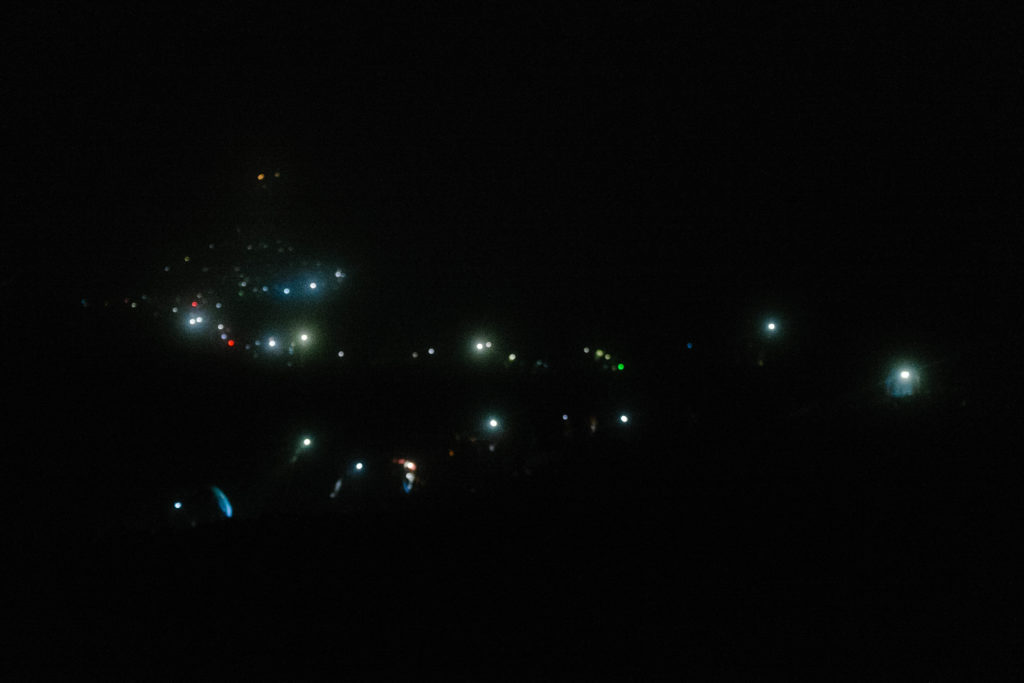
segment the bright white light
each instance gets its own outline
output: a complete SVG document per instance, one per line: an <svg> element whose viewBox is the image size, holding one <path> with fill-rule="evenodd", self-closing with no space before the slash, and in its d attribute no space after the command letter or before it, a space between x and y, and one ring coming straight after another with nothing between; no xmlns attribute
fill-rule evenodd
<svg viewBox="0 0 1024 683"><path fill-rule="evenodd" d="M486 348L491 348L492 346L492 342L489 341L485 343Z"/></svg>
<svg viewBox="0 0 1024 683"><path fill-rule="evenodd" d="M477 343L476 345L476 349L479 350L483 350L484 346L484 344L482 343Z"/></svg>
<svg viewBox="0 0 1024 683"><path fill-rule="evenodd" d="M177 313L178 311L178 307L174 306L176 307L172 307L172 313Z"/></svg>
<svg viewBox="0 0 1024 683"><path fill-rule="evenodd" d="M335 275L336 278L341 278L343 275L342 271L339 269L340 270L336 270Z"/></svg>
<svg viewBox="0 0 1024 683"><path fill-rule="evenodd" d="M435 353L435 349L431 347L432 348L428 348L428 351L427 351L429 355L434 355Z"/></svg>
<svg viewBox="0 0 1024 683"><path fill-rule="evenodd" d="M770 322L769 324L768 322L767 328L769 331L773 331L776 329L776 325L774 322Z"/></svg>
<svg viewBox="0 0 1024 683"><path fill-rule="evenodd" d="M583 351L585 354L589 354L590 353L590 349L589 347L585 347L584 346Z"/></svg>
<svg viewBox="0 0 1024 683"><path fill-rule="evenodd" d="M196 318L196 322L198 323L202 323L203 319L201 316L197 316Z"/></svg>
<svg viewBox="0 0 1024 683"><path fill-rule="evenodd" d="M355 469L360 471L364 468L364 464L361 462L357 462L355 465Z"/></svg>
<svg viewBox="0 0 1024 683"><path fill-rule="evenodd" d="M196 319L194 318L190 318L189 320L189 324L191 325L195 325L196 323Z"/></svg>
<svg viewBox="0 0 1024 683"><path fill-rule="evenodd" d="M303 446L307 447L311 445L311 439L309 438L304 438L302 442Z"/></svg>
<svg viewBox="0 0 1024 683"><path fill-rule="evenodd" d="M276 341L272 338L268 340L268 346L273 347L277 346L276 345Z"/></svg>
<svg viewBox="0 0 1024 683"><path fill-rule="evenodd" d="M567 414L563 414L562 416L562 420L565 421L566 421L569 419Z"/></svg>
<svg viewBox="0 0 1024 683"><path fill-rule="evenodd" d="M227 340L228 336L226 333L222 333L219 337L223 340Z"/></svg>
<svg viewBox="0 0 1024 683"><path fill-rule="evenodd" d="M287 295L290 294L290 288L287 288L287 287L283 289L283 293Z"/></svg>
<svg viewBox="0 0 1024 683"><path fill-rule="evenodd" d="M409 472L407 473L406 473L405 477L410 483L414 482L415 478L415 474L411 473L413 472Z"/></svg>
<svg viewBox="0 0 1024 683"><path fill-rule="evenodd" d="M179 501L175 501L173 505L174 508L177 509L181 509L182 507L182 503Z"/></svg>
<svg viewBox="0 0 1024 683"><path fill-rule="evenodd" d="M512 353L510 355L509 353L508 360L511 361L515 361L516 359L516 354Z"/></svg>
<svg viewBox="0 0 1024 683"><path fill-rule="evenodd" d="M627 415L623 414L619 418L622 423L628 423L629 419Z"/></svg>
<svg viewBox="0 0 1024 683"><path fill-rule="evenodd" d="M344 351L338 351L338 354L337 354L339 358L343 358L345 354Z"/></svg>
<svg viewBox="0 0 1024 683"><path fill-rule="evenodd" d="M499 424L497 420L492 418L493 419L490 419L488 424L493 428L496 428Z"/></svg>
<svg viewBox="0 0 1024 683"><path fill-rule="evenodd" d="M301 341L306 342L304 341L308 341L309 337L308 334L302 334L300 337Z"/></svg>
<svg viewBox="0 0 1024 683"><path fill-rule="evenodd" d="M908 370L904 370L900 372L900 378L904 380L906 380L910 378L910 373Z"/></svg>
<svg viewBox="0 0 1024 683"><path fill-rule="evenodd" d="M316 289L317 285L316 282L311 282L309 285L310 289Z"/></svg>
<svg viewBox="0 0 1024 683"><path fill-rule="evenodd" d="M221 323L222 324L218 324L217 327L218 330L222 330L224 329L224 325Z"/></svg>

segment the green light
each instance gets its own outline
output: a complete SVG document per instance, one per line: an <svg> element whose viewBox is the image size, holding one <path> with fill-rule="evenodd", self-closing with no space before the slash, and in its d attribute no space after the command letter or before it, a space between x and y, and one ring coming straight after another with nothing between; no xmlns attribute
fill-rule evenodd
<svg viewBox="0 0 1024 683"><path fill-rule="evenodd" d="M617 365L617 369L620 371L624 370L624 364L620 363Z"/></svg>

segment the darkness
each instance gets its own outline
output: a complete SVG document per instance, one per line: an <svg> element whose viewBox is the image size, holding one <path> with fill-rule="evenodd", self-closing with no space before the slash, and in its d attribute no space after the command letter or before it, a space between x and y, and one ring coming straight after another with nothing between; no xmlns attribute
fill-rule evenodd
<svg viewBox="0 0 1024 683"><path fill-rule="evenodd" d="M126 670L135 659L208 657L255 670L266 657L293 672L326 669L389 679L400 672L476 679L573 676L744 678L972 677L999 681L1022 673L1009 546L1021 520L1021 469L1009 444L1020 428L1022 57L1018 25L984 9L781 7L729 11L709 2L668 10L628 3L487 4L459 10L367 1L329 11L69 8L14 14L5 29L8 232L2 271L11 444L11 554L29 577L20 592L33 644L14 670L34 674L54 663L34 650L65 652L62 668ZM286 368L199 351L167 333L163 266L209 249L214 270L262 239L347 271L338 298L310 310L348 354L344 368L332 352ZM331 485L340 459L407 454L426 464L421 495L384 501L368 489L326 511L309 491ZM238 518L178 530L153 521L179 492L215 481L231 491ZM456 464L483 410L509 415L511 428L491 466ZM294 476L283 494L276 462L302 430L314 430L336 459ZM885 374L904 361L921 370L923 390L904 400L885 396ZM485 333L520 362L478 364L467 342ZM626 370L604 373L592 350L613 348ZM767 337L766 320L779 320L785 334ZM591 413L602 427L585 437ZM635 418L616 431L620 410Z"/></svg>

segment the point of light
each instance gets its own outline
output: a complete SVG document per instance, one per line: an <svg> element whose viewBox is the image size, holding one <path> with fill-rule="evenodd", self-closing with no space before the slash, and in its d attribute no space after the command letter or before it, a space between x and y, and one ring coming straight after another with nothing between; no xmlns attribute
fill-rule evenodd
<svg viewBox="0 0 1024 683"><path fill-rule="evenodd" d="M434 355L435 353L435 349L431 347L427 351L429 355Z"/></svg>
<svg viewBox="0 0 1024 683"><path fill-rule="evenodd" d="M491 348L492 346L492 342L489 341L485 343L485 347L487 348Z"/></svg>
<svg viewBox="0 0 1024 683"><path fill-rule="evenodd" d="M197 316L196 318L196 322L198 323L202 323L203 319L201 316Z"/></svg>
<svg viewBox="0 0 1024 683"><path fill-rule="evenodd" d="M411 355L413 359L417 359L419 356L418 352L414 351Z"/></svg>
<svg viewBox="0 0 1024 683"><path fill-rule="evenodd" d="M777 326L776 327L776 323L770 321L767 325L767 329L770 331L775 331Z"/></svg>
<svg viewBox="0 0 1024 683"><path fill-rule="evenodd" d="M688 342L686 345L687 350L688 349L692 349L693 348L693 344L692 342Z"/></svg>
<svg viewBox="0 0 1024 683"><path fill-rule="evenodd" d="M283 289L283 293L287 295L290 294L290 288L287 288L287 287Z"/></svg>
<svg viewBox="0 0 1024 683"><path fill-rule="evenodd" d="M359 471L360 471L364 468L364 464L361 462L357 462L355 465L355 469Z"/></svg>
<svg viewBox="0 0 1024 683"><path fill-rule="evenodd" d="M600 358L604 356L604 351L600 349L595 350L595 357Z"/></svg>
<svg viewBox="0 0 1024 683"><path fill-rule="evenodd" d="M310 446L312 442L310 438L304 438L302 441L303 446L307 446L306 447Z"/></svg>
<svg viewBox="0 0 1024 683"><path fill-rule="evenodd" d="M585 347L584 346L583 351L585 354L589 354L590 353L590 349L589 347Z"/></svg>
<svg viewBox="0 0 1024 683"><path fill-rule="evenodd" d="M173 503L173 507L176 509L180 509L182 508L182 504L180 501L176 501Z"/></svg>
<svg viewBox="0 0 1024 683"><path fill-rule="evenodd" d="M629 420L628 416L623 414L624 415L620 415L620 419L619 417L620 422L625 423L623 424L628 423Z"/></svg>
<svg viewBox="0 0 1024 683"><path fill-rule="evenodd" d="M196 319L194 318L190 318L189 320L189 324L191 325L195 325L196 323Z"/></svg>
<svg viewBox="0 0 1024 683"><path fill-rule="evenodd" d="M274 339L270 339L269 341L268 339L268 346L273 347L277 346L276 345L276 341Z"/></svg>
<svg viewBox="0 0 1024 683"><path fill-rule="evenodd" d="M302 334L300 337L301 341L306 342L304 341L308 341L309 337L308 334Z"/></svg>
<svg viewBox="0 0 1024 683"><path fill-rule="evenodd" d="M257 180L260 181L264 180L265 176L263 173L259 173L257 177Z"/></svg>
<svg viewBox="0 0 1024 683"><path fill-rule="evenodd" d="M624 370L624 364L620 363L617 365L617 369L620 371Z"/></svg>
<svg viewBox="0 0 1024 683"><path fill-rule="evenodd" d="M176 307L172 307L172 313L177 313L178 311L178 307L174 306Z"/></svg>
<svg viewBox="0 0 1024 683"><path fill-rule="evenodd" d="M199 305L197 301L192 301L191 303L191 307L195 308Z"/></svg>
<svg viewBox="0 0 1024 683"><path fill-rule="evenodd" d="M509 353L508 360L511 361L515 361L516 359L516 354L512 353L510 355Z"/></svg>
<svg viewBox="0 0 1024 683"><path fill-rule="evenodd" d="M218 330L222 330L224 329L224 325L221 323L222 324L218 324L217 327Z"/></svg>
<svg viewBox="0 0 1024 683"><path fill-rule="evenodd" d="M491 418L488 423L490 427L495 428L499 425L498 420Z"/></svg>
<svg viewBox="0 0 1024 683"><path fill-rule="evenodd" d="M910 373L908 370L904 370L900 372L900 378L904 380L906 380L910 378Z"/></svg>
<svg viewBox="0 0 1024 683"><path fill-rule="evenodd" d="M220 339L223 340L227 340L227 338L228 338L226 333L222 333L220 336Z"/></svg>
<svg viewBox="0 0 1024 683"><path fill-rule="evenodd" d="M235 341L233 339L229 339L227 343L227 344L229 347L233 347L235 345Z"/></svg>
<svg viewBox="0 0 1024 683"><path fill-rule="evenodd" d="M483 350L484 348L484 344L482 343L477 343L476 345L476 349L479 350Z"/></svg>
<svg viewBox="0 0 1024 683"><path fill-rule="evenodd" d="M317 285L316 282L311 282L309 285L310 289L316 289Z"/></svg>
<svg viewBox="0 0 1024 683"><path fill-rule="evenodd" d="M570 418L569 417L567 414L563 414L562 416L562 420L565 421L566 421Z"/></svg>
<svg viewBox="0 0 1024 683"><path fill-rule="evenodd" d="M339 269L340 270L336 270L335 275L336 278L341 278L343 275L342 271Z"/></svg>
<svg viewBox="0 0 1024 683"><path fill-rule="evenodd" d="M337 354L339 358L343 358L345 354L344 351L338 351L338 354Z"/></svg>

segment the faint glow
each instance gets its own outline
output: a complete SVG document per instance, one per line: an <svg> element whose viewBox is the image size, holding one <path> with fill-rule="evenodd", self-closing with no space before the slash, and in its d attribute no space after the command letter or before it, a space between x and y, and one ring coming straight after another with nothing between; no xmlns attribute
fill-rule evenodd
<svg viewBox="0 0 1024 683"><path fill-rule="evenodd" d="M343 358L345 354L344 351L338 351L337 357L338 356L339 358Z"/></svg>
<svg viewBox="0 0 1024 683"><path fill-rule="evenodd" d="M138 307L138 303L136 302L132 302L130 307L134 309Z"/></svg>
<svg viewBox="0 0 1024 683"><path fill-rule="evenodd" d="M687 350L688 349L692 349L693 348L693 344L692 342L688 342L686 345Z"/></svg>
<svg viewBox="0 0 1024 683"><path fill-rule="evenodd" d="M499 422L495 419L491 418L488 423L491 428L495 428L498 426Z"/></svg>
<svg viewBox="0 0 1024 683"><path fill-rule="evenodd" d="M174 306L176 307L172 307L172 313L177 313L178 311L178 307Z"/></svg>
<svg viewBox="0 0 1024 683"><path fill-rule="evenodd" d="M485 347L487 348L491 348L492 346L492 342L489 341L485 343Z"/></svg>
<svg viewBox="0 0 1024 683"><path fill-rule="evenodd" d="M164 272L169 272L170 270L170 266L165 266L164 268Z"/></svg>
<svg viewBox="0 0 1024 683"><path fill-rule="evenodd" d="M275 172L274 175L275 178L280 178L280 172Z"/></svg>
<svg viewBox="0 0 1024 683"><path fill-rule="evenodd" d="M310 282L309 287L311 289L316 289L317 285L316 282Z"/></svg>
<svg viewBox="0 0 1024 683"><path fill-rule="evenodd" d="M419 356L418 352L414 351L411 355L413 359L417 359Z"/></svg>
<svg viewBox="0 0 1024 683"><path fill-rule="evenodd" d="M260 181L264 180L265 176L263 173L259 173L257 177L257 180Z"/></svg>
<svg viewBox="0 0 1024 683"><path fill-rule="evenodd" d="M214 304L216 309L221 309L222 307L222 303L218 302Z"/></svg>
<svg viewBox="0 0 1024 683"><path fill-rule="evenodd" d="M511 361L515 361L516 359L516 354L512 353L510 355L509 353L508 360Z"/></svg>
<svg viewBox="0 0 1024 683"><path fill-rule="evenodd" d="M266 292L270 291L269 290L269 288L267 285L263 285L261 288L261 291Z"/></svg>
<svg viewBox="0 0 1024 683"><path fill-rule="evenodd" d="M240 281L239 286L245 288L243 287L247 287L247 281Z"/></svg>
<svg viewBox="0 0 1024 683"><path fill-rule="evenodd" d="M448 452L449 457L453 457L455 454L454 450L453 449L449 449Z"/></svg>
<svg viewBox="0 0 1024 683"><path fill-rule="evenodd" d="M620 422L625 423L623 424L628 423L629 419L630 418L626 415L624 414L619 417Z"/></svg>
<svg viewBox="0 0 1024 683"><path fill-rule="evenodd" d="M496 451L496 447L495 444L491 443L493 444L489 444L488 448L489 452L490 452L492 453Z"/></svg>
<svg viewBox="0 0 1024 683"><path fill-rule="evenodd" d="M180 501L176 501L173 503L173 507L176 509L180 509L182 508L182 504Z"/></svg>
<svg viewBox="0 0 1024 683"><path fill-rule="evenodd" d="M583 351L585 354L589 354L590 353L590 349L589 347L585 347L584 346Z"/></svg>
<svg viewBox="0 0 1024 683"><path fill-rule="evenodd" d="M342 479L339 477L336 481L333 489L330 494L330 498L335 498L339 492L341 488L342 484Z"/></svg>
<svg viewBox="0 0 1024 683"><path fill-rule="evenodd" d="M340 270L336 270L335 274L334 274L336 278L340 278L343 277L343 274L341 270L339 269Z"/></svg>
<svg viewBox="0 0 1024 683"><path fill-rule="evenodd" d="M617 365L617 369L620 371L624 370L624 364L620 363Z"/></svg>
<svg viewBox="0 0 1024 683"><path fill-rule="evenodd" d="M222 324L218 324L217 327L218 330L222 330L224 329L224 325L221 323Z"/></svg>
<svg viewBox="0 0 1024 683"><path fill-rule="evenodd" d="M357 462L355 465L355 469L359 471L363 470L365 465L361 462Z"/></svg>
<svg viewBox="0 0 1024 683"><path fill-rule="evenodd" d="M184 262L190 262L190 258L189 256L185 256L184 258Z"/></svg>
<svg viewBox="0 0 1024 683"><path fill-rule="evenodd" d="M233 514L233 509L227 497L223 492L223 491L216 486L212 486L211 489L217 499L218 504L222 512L226 518L231 518Z"/></svg>
<svg viewBox="0 0 1024 683"><path fill-rule="evenodd" d="M600 358L604 356L604 351L600 349L595 350L595 357Z"/></svg>
<svg viewBox="0 0 1024 683"><path fill-rule="evenodd" d="M431 347L432 348L428 348L427 353L430 355L434 355L435 353L435 349Z"/></svg>
<svg viewBox="0 0 1024 683"><path fill-rule="evenodd" d="M287 295L290 294L290 288L286 287L283 289L283 293Z"/></svg>
<svg viewBox="0 0 1024 683"><path fill-rule="evenodd" d="M231 347L235 346L235 342L233 339L229 339L227 343L228 346Z"/></svg>

